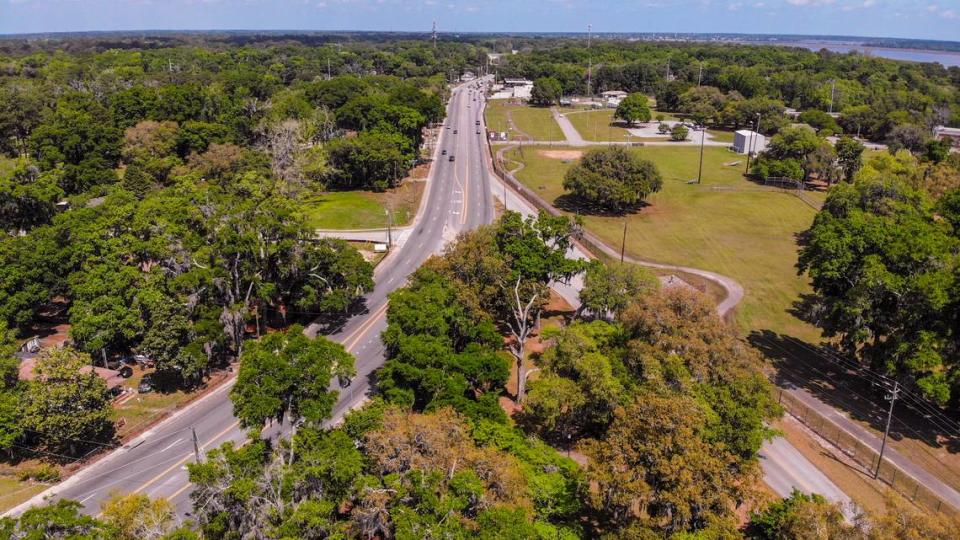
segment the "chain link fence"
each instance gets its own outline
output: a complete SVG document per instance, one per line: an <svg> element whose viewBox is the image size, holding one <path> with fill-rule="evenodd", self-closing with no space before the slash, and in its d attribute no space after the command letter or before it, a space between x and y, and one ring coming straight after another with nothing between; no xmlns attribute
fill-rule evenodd
<svg viewBox="0 0 960 540"><path fill-rule="evenodd" d="M960 511L938 497L935 493L885 458L877 471L879 453L873 448L852 435L793 396L787 391L780 389L778 399L783 409L831 444L852 460L863 467L865 471L871 475L878 471L877 478L905 497L919 506L960 517Z"/></svg>

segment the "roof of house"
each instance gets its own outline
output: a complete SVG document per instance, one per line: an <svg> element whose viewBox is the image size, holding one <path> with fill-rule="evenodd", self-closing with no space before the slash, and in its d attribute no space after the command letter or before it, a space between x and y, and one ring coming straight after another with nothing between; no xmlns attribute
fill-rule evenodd
<svg viewBox="0 0 960 540"><path fill-rule="evenodd" d="M609 90L611 91L606 91L601 93L601 96L624 96L628 95L628 93L624 91L616 90Z"/></svg>
<svg viewBox="0 0 960 540"><path fill-rule="evenodd" d="M956 128L941 126L936 126L934 132L938 135L943 135L960 136L960 128Z"/></svg>
<svg viewBox="0 0 960 540"><path fill-rule="evenodd" d="M78 371L81 373L90 373L91 371L106 382L107 387L111 390L122 385L124 380L119 371L93 366L84 366ZM38 359L36 354L30 353L20 353L16 355L21 358L18 375L20 380L25 380L30 381L36 379L35 367Z"/></svg>
<svg viewBox="0 0 960 540"><path fill-rule="evenodd" d="M735 132L735 133L739 135L748 137L751 136L758 136L758 135L762 137L763 135L758 133L751 130L750 130L742 129L744 130L739 130Z"/></svg>

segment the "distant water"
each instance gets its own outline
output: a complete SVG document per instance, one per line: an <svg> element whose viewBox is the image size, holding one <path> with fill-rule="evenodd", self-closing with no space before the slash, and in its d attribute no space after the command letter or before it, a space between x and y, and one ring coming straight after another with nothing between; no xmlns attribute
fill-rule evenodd
<svg viewBox="0 0 960 540"><path fill-rule="evenodd" d="M938 62L946 67L955 66L960 66L960 53L906 49L871 47L867 47L855 45L840 45L829 43L800 42L796 43L776 43L782 45L801 47L816 51L823 49L841 53L856 51L873 56L896 60L916 62Z"/></svg>

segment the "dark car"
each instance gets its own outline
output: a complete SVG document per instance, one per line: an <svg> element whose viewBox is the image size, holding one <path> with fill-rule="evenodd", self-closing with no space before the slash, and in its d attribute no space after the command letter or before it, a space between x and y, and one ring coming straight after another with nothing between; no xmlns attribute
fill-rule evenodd
<svg viewBox="0 0 960 540"><path fill-rule="evenodd" d="M442 155L447 155L447 150L445 149L442 150Z"/></svg>
<svg viewBox="0 0 960 540"><path fill-rule="evenodd" d="M458 134L458 130L456 129L454 129L453 132L453 134Z"/></svg>
<svg viewBox="0 0 960 540"><path fill-rule="evenodd" d="M138 393L148 393L154 391L154 383L153 379L152 374L147 374L142 377L138 386Z"/></svg>
<svg viewBox="0 0 960 540"><path fill-rule="evenodd" d="M455 161L455 156L451 154L449 157L449 161L451 162Z"/></svg>

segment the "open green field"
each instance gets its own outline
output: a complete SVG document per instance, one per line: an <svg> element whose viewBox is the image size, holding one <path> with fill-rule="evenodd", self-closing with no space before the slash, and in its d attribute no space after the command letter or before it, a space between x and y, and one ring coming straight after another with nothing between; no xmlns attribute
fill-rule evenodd
<svg viewBox="0 0 960 540"><path fill-rule="evenodd" d="M534 140L543 141L557 141L564 140L563 133L552 117L552 113L549 108L534 107L511 103L514 100L491 100L486 103L485 114L485 121L487 126L491 131L506 132L510 134L510 139L516 139L518 135L517 130L527 135ZM512 118L516 130L511 128L508 118Z"/></svg>
<svg viewBox="0 0 960 540"><path fill-rule="evenodd" d="M706 147L704 157L704 179L701 185L688 184L697 174L699 149L695 147L644 147L630 150L657 164L664 177L664 189L651 197L649 206L628 217L627 253L642 259L697 267L718 272L738 280L746 290L746 297L735 313L737 322L745 330L770 330L808 340L815 340L820 334L815 328L793 317L788 311L800 294L809 291L806 281L795 274L796 248L793 236L811 225L815 210L794 196L759 186L743 178L741 157L722 148ZM516 173L517 178L549 201L555 201L563 195L562 178L580 150L572 148L528 148L509 152L508 158L525 163L525 168ZM582 214L588 228L612 246L620 246L625 218L619 216L597 216ZM556 205L574 210L563 198Z"/></svg>
<svg viewBox="0 0 960 540"><path fill-rule="evenodd" d="M592 141L628 141L628 131L623 123L613 119L614 109L597 109L564 113L584 140ZM635 137L633 139L640 140Z"/></svg>
<svg viewBox="0 0 960 540"><path fill-rule="evenodd" d="M424 187L424 182L404 182L400 187L386 192L354 191L330 192L318 195L307 202L307 212L306 221L309 226L316 229L338 229L342 230L384 228L388 225L386 211L388 207L392 209L392 225L401 226L408 224L416 213Z"/></svg>

